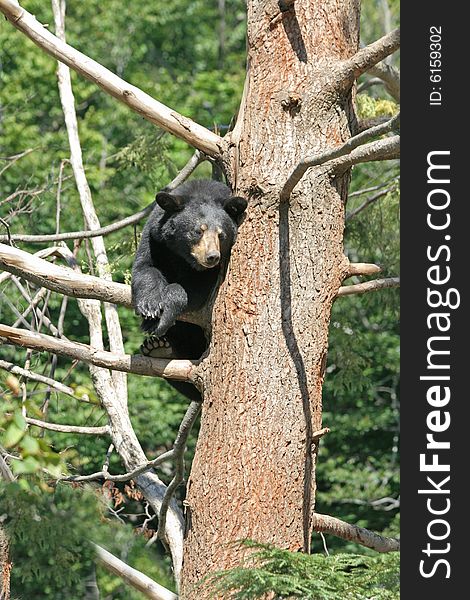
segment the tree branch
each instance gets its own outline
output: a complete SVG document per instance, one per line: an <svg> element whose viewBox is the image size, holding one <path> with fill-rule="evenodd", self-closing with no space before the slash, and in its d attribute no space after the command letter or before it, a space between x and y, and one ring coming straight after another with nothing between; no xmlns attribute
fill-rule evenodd
<svg viewBox="0 0 470 600"><path fill-rule="evenodd" d="M387 538L358 526L349 524L334 517L317 513L313 513L313 530L319 533L327 533L343 539L357 543L381 553L399 551L400 547L400 541L394 538Z"/></svg>
<svg viewBox="0 0 470 600"><path fill-rule="evenodd" d="M193 401L188 408L186 413L180 425L177 437L173 446L174 456L176 460L175 474L166 491L162 503L158 517L159 521L157 536L159 539L166 540L166 518L171 499L178 486L184 481L184 454L188 437L192 427L200 412L202 404L197 401Z"/></svg>
<svg viewBox="0 0 470 600"><path fill-rule="evenodd" d="M378 116L374 117L360 119L357 122L357 132L358 134L366 131L373 127L389 122L390 117L386 116Z"/></svg>
<svg viewBox="0 0 470 600"><path fill-rule="evenodd" d="M397 277L393 278L378 279L357 284L342 286L338 289L337 297L355 294L361 294L382 289L399 287L400 283L400 279Z"/></svg>
<svg viewBox="0 0 470 600"><path fill-rule="evenodd" d="M53 334L59 337L64 337L57 327L52 323L45 313L46 311L41 310L37 305L39 301L35 303L26 290L23 286L18 278L14 275L12 275L11 280L12 282L19 291L23 297L29 304L24 314L20 314L18 320L20 322L24 321L24 317L32 310L34 310L34 314L38 316L41 323L47 327Z"/></svg>
<svg viewBox="0 0 470 600"><path fill-rule="evenodd" d="M371 196L359 206L346 214L345 219L347 221L355 217L356 216L371 204L375 202L381 198L394 191L397 189L397 185L393 185L383 190L382 190Z"/></svg>
<svg viewBox="0 0 470 600"><path fill-rule="evenodd" d="M155 600L177 600L178 596L169 590L165 588L141 572L131 567L99 545L93 544L96 551L96 555L99 563L104 566L107 570L121 578L124 582L138 590L148 598Z"/></svg>
<svg viewBox="0 0 470 600"><path fill-rule="evenodd" d="M347 273L344 279L357 275L370 275L378 273L381 271L381 267L375 264L367 263L349 263L349 268Z"/></svg>
<svg viewBox="0 0 470 600"><path fill-rule="evenodd" d="M18 276L33 282L37 285L59 293L78 298L88 298L111 302L131 307L131 295L130 286L75 272L69 268L52 264L47 261L29 253L0 243L0 268Z"/></svg>
<svg viewBox="0 0 470 600"><path fill-rule="evenodd" d="M93 230L84 230L53 234L38 235L18 234L12 234L10 239L14 242L39 243L46 243L79 239L87 239L99 236L104 236L119 230L123 228L137 223L149 215L156 204L153 202L142 210L121 220L106 226ZM7 235L1 235L0 240L2 243L7 241Z"/></svg>
<svg viewBox="0 0 470 600"><path fill-rule="evenodd" d="M142 210L123 219L109 225L92 230L79 231L41 235L16 234L6 235L0 235L0 243L4 243L10 240L14 242L41 243L46 243L71 240L80 239L86 239L100 236L104 236L139 222L148 216L152 211L155 205L154 201ZM207 159L198 149L192 156L188 162L176 176L164 189L169 192L174 189L188 178L198 166Z"/></svg>
<svg viewBox="0 0 470 600"><path fill-rule="evenodd" d="M398 102L400 102L400 72L394 67L383 62L381 62L368 69L368 72L375 77L379 78L384 82L386 91Z"/></svg>
<svg viewBox="0 0 470 600"><path fill-rule="evenodd" d="M396 135L387 138L362 145L343 157L339 158L332 162L331 169L335 174L339 175L349 168L357 164L372 161L377 161L397 159L400 157L400 136Z"/></svg>
<svg viewBox="0 0 470 600"><path fill-rule="evenodd" d="M359 85L358 84L357 90L357 94L359 94L376 85L384 85L384 82L379 78L370 78Z"/></svg>
<svg viewBox="0 0 470 600"><path fill-rule="evenodd" d="M337 148L329 149L317 154L311 155L301 160L287 180L281 192L281 200L285 201L289 198L292 191L310 167L317 166L341 157L347 154L351 155L353 150L374 137L382 135L398 128L400 120L400 112L386 122L370 128L351 138L346 142Z"/></svg>
<svg viewBox="0 0 470 600"><path fill-rule="evenodd" d="M318 441L320 438L329 433L330 433L330 429L329 427L325 427L321 429L314 432L311 437L314 441Z"/></svg>
<svg viewBox="0 0 470 600"><path fill-rule="evenodd" d="M59 481L82 482L87 482L102 479L114 482L123 482L131 480L148 471L158 466L163 462L173 459L174 455L174 451L170 450L150 461L129 472L118 475L111 475L105 468L104 470L87 475L79 476L71 476L61 477Z"/></svg>
<svg viewBox="0 0 470 600"><path fill-rule="evenodd" d="M349 86L362 74L369 70L375 65L396 51L400 46L400 29L397 28L371 44L361 49L350 58L342 62L339 68L339 74L340 80Z"/></svg>
<svg viewBox="0 0 470 600"><path fill-rule="evenodd" d="M0 368L5 370L13 374L47 385L48 387L65 394L77 400L85 402L90 402L87 394L80 397L76 396L74 389L65 385L62 383L50 378L33 372L29 370L25 369L3 360L0 360Z"/></svg>
<svg viewBox="0 0 470 600"><path fill-rule="evenodd" d="M59 62L57 73L59 93L65 121L70 150L70 159L84 217L87 228L93 230L101 227L98 217L95 210L90 188L87 180L83 163L81 147L78 130L78 124L75 109L75 101L72 88L70 70L67 66ZM112 303L104 303L104 311L110 350L115 353L120 354L124 353L124 346L120 322L116 306ZM106 281L112 281L107 254L103 238L100 236L92 238L91 242L96 261L99 276ZM52 6L57 36L59 40L65 43L65 0L52 0ZM111 379L121 403L127 403L127 379L125 374L120 372L111 372ZM101 328L101 323L97 323L97 327Z"/></svg>
<svg viewBox="0 0 470 600"><path fill-rule="evenodd" d="M10 468L3 455L3 450L4 449L0 448L0 476L2 479L8 483L15 481L15 477L12 472Z"/></svg>
<svg viewBox="0 0 470 600"><path fill-rule="evenodd" d="M0 274L0 284L13 274L30 281L41 287L75 298L92 299L121 305L132 309L131 286L80 273L70 268L52 264L40 258L41 255L46 256L57 254L71 264L71 253L64 248L58 247L51 248L41 251L34 255L16 248L0 243L0 268L7 272ZM189 312L179 316L178 320L185 321L202 326L206 323L206 314L195 312Z"/></svg>
<svg viewBox="0 0 470 600"><path fill-rule="evenodd" d="M55 255L61 252L61 248L55 247L43 249L31 255L37 258L44 258ZM0 273L0 283L4 283L6 281L11 278L12 273L7 270L4 272ZM0 244L0 267L3 266L1 262L1 256L2 250L6 248L7 249L11 247Z"/></svg>
<svg viewBox="0 0 470 600"><path fill-rule="evenodd" d="M53 337L21 329L16 329L0 323L0 339L5 343L23 347L38 351L44 351L79 360L98 367L149 376L157 376L170 379L193 382L198 362L187 360L172 360L152 358L140 355L118 355L83 344Z"/></svg>
<svg viewBox="0 0 470 600"><path fill-rule="evenodd" d="M221 137L171 109L153 98L138 88L128 83L98 63L59 39L39 23L34 16L25 10L15 0L0 0L0 10L11 23L28 37L44 51L65 64L99 86L107 93L113 96L146 119L187 142L210 156L218 157L222 154L225 144Z"/></svg>
<svg viewBox="0 0 470 600"><path fill-rule="evenodd" d="M127 402L127 395L121 396L117 391L108 368L104 368L100 365L90 364L90 372L96 393L108 415L111 439L125 466L129 470L133 470L148 462L135 433L129 417ZM184 519L182 513L174 500L170 507L166 534L170 551L172 556L174 572L178 582L182 564L183 528ZM101 323L101 313L100 304L97 300L79 299L78 304L80 310L89 323L90 342L94 349L94 354L104 351ZM166 488L155 472L143 472L134 479L155 513L159 512ZM73 265L74 256L69 256L64 250L64 258ZM74 269L80 271L75 263Z"/></svg>
<svg viewBox="0 0 470 600"><path fill-rule="evenodd" d="M25 418L27 424L35 426L52 431L64 433L68 433L92 435L109 435L110 429L108 425L100 427L74 426L70 425L63 425L26 417Z"/></svg>

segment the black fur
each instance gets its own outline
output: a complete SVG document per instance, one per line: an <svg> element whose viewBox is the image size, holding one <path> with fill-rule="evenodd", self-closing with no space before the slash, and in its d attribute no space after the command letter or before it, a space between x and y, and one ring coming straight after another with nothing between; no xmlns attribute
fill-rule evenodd
<svg viewBox="0 0 470 600"><path fill-rule="evenodd" d="M233 197L228 187L222 183L209 180L195 180L183 184L170 193L161 192L156 195L156 204L144 228L133 266L132 277L132 300L136 313L143 317L142 330L158 337L166 335L177 358L198 359L208 346L202 329L197 326L175 321L182 313L202 308L208 300L217 283L220 270L228 258L236 237L239 223L247 204L243 198ZM211 269L203 265L192 253L202 236L201 225L207 230L218 232L219 256L207 256L217 261ZM182 387L188 386L199 395L193 386L186 384Z"/></svg>

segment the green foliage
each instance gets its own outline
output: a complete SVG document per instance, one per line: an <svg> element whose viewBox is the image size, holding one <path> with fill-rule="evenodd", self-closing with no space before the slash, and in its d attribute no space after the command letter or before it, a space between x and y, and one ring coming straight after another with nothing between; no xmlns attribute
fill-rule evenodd
<svg viewBox="0 0 470 600"><path fill-rule="evenodd" d="M144 549L145 540L135 535L131 526L106 518L105 498L97 489L73 487L62 484L53 489L44 490L32 484L26 491L18 482L0 487L0 519L9 537L11 558L14 566L12 573L12 594L20 600L33 598L39 600L82 600L85 596L85 586L87 579L94 574L96 560L91 542L102 545L128 563L171 589L172 585L168 559L161 560L151 551ZM115 600L140 600L143 595L124 586L121 580L99 568L97 575L100 590Z"/></svg>
<svg viewBox="0 0 470 600"><path fill-rule="evenodd" d="M90 534L88 523L90 518L99 522L99 509L96 497L89 493L80 493L65 486L59 486L53 494L31 489L26 491L18 484L12 483L0 490L1 496L0 513L9 538L12 561L14 565L12 572L12 593L19 598L29 598L63 600L84 597L83 581L92 569L94 557L88 538Z"/></svg>
<svg viewBox="0 0 470 600"><path fill-rule="evenodd" d="M89 536L167 587L172 587L169 563L157 545L146 550L144 536L131 534L131 527L141 527L145 518L142 500L124 497L120 520L107 518L116 505L64 486L52 491L44 474L89 473L101 469L109 439L56 433L26 427L21 412L21 380L0 371L0 444L20 460L9 461L18 481L8 494L2 489L0 517L6 516L12 539L14 591L19 598L47 598L75 600L83 599L83 583L90 572ZM376 500L398 497L398 292L388 290L367 295L340 299L333 306L327 372L323 396L323 422L333 431L322 439L317 466L317 509L388 535L398 534L398 509L386 510ZM221 20L216 1L188 0L125 3L120 0L93 0L67 3L67 41L151 95L207 127L225 131L237 109L245 73L245 2L234 0L225 14L225 40L219 36ZM1 175L0 214L9 222L12 233L44 234L54 232L60 163L70 155L56 83L56 62L4 21L0 28L0 171L8 165ZM86 172L102 226L143 209L193 153L185 143L162 132L81 77L71 73ZM261 547L256 567L237 570L227 588L238 598L257 598L256 593L272 589L279 597L396 599L396 555L355 557L332 553L362 551L355 545L326 536L332 557L307 556ZM149 459L170 448L188 403L163 381L129 375L129 411L138 437ZM345 251L351 261L381 263L384 276L397 276L399 265L398 239L399 194L396 186L346 224ZM79 425L102 425L107 421L94 393L87 366L58 359L54 377L75 389L76 399L51 391L47 418L54 422ZM106 242L114 281L128 281L141 222L133 231L130 227L107 237ZM83 218L69 164L64 165L61 199L61 232L82 229ZM351 193L392 182L397 176L397 165L378 163L354 168ZM357 97L360 118L395 114L397 108L380 85ZM384 34L384 4L379 0L362 2L362 41L368 43ZM96 571L102 596L115 600L136 600L143 597L100 568ZM119 308L126 352L136 353L142 340L138 319L131 311ZM87 326L74 301L69 301L64 334L71 339L88 343ZM41 406L49 394L42 384L26 383L28 415L42 418ZM24 0L24 7L53 29L50 2ZM30 369L49 375L52 361L45 354L33 353ZM25 351L1 346L1 358L23 366ZM28 305L11 284L1 289L20 312ZM0 294L0 321L11 325L18 317ZM47 306L48 316L57 324L62 299L52 293ZM82 243L77 260L85 273L95 270ZM346 211L356 209L375 192L351 196ZM397 26L399 2L390 0L392 26ZM109 472L122 472L123 466L113 453ZM195 443L195 433L189 441L188 470ZM209 165L201 166L196 176L210 176ZM37 252L39 245L19 244L22 249ZM4 158L32 150L14 162ZM162 478L168 480L172 473L163 469ZM314 537L314 548L320 548L320 539ZM116 498L125 488L116 486ZM78 401L85 394L91 402Z"/></svg>
<svg viewBox="0 0 470 600"><path fill-rule="evenodd" d="M377 99L365 94L358 94L356 101L356 105L358 116L361 118L369 118L383 116L394 116L398 111L398 106L394 101L380 98Z"/></svg>
<svg viewBox="0 0 470 600"><path fill-rule="evenodd" d="M216 573L200 583L211 591L213 597L235 600L252 600L256 598L264 598L271 592L275 598L300 598L304 600L364 600L368 599L381 600L398 600L399 572L399 559L397 554L389 554L372 557L350 554L338 554L333 556L311 555L295 553L269 546L247 541L243 544L254 550L245 566Z"/></svg>
<svg viewBox="0 0 470 600"><path fill-rule="evenodd" d="M8 450L13 449L22 460L12 460L11 469L16 476L27 475L28 477L19 479L19 485L26 490L30 488L31 481L40 482L44 471L54 477L59 477L66 470L65 461L65 456L55 452L47 441L34 435L28 427L22 413L15 402L10 401L6 402L0 402L0 407L4 410L0 411L0 445Z"/></svg>
<svg viewBox="0 0 470 600"><path fill-rule="evenodd" d="M399 400L398 396L399 350L399 293L395 290L384 290L368 294L341 298L333 304L331 320L327 372L323 389L323 423L331 428L331 433L322 439L317 466L317 510L388 535L397 535L399 531L398 508L396 502L399 497ZM391 191L346 222L345 251L351 262L368 262L382 265L381 276L390 277L399 275L399 193L395 186ZM347 212L352 211L381 189L390 188L397 178L397 168L393 163L387 166L374 164L359 167L354 171L351 193L377 186L384 186L348 200ZM335 550L358 552L358 546L327 535L328 548ZM357 277L344 283L355 283L368 278ZM321 544L315 537L314 543Z"/></svg>

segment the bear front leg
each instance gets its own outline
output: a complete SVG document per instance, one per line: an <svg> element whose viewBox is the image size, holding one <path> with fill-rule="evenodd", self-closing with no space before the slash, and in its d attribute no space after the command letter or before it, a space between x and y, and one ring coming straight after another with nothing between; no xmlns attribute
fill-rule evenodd
<svg viewBox="0 0 470 600"><path fill-rule="evenodd" d="M163 297L164 291L167 286L167 282L160 272L153 266L146 265L142 260L134 264L132 279L132 303L137 315L141 316L146 320L152 321L159 318L163 310Z"/></svg>
<svg viewBox="0 0 470 600"><path fill-rule="evenodd" d="M162 300L162 310L157 320L156 326L151 331L158 337L164 336L170 327L173 326L178 316L180 316L187 309L188 303L188 297L186 292L182 286L176 283L168 285L163 291Z"/></svg>

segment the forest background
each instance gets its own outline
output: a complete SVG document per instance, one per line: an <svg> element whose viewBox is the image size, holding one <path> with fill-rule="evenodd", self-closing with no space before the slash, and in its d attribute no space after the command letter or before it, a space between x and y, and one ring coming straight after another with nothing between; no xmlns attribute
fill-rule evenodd
<svg viewBox="0 0 470 600"><path fill-rule="evenodd" d="M148 545L156 529L139 494L129 484L104 485L100 494L85 494L64 484L53 492L41 476L43 470L86 474L99 470L107 450L105 439L50 432L23 434L20 406L23 392L20 379L0 369L0 423L3 446L13 453L21 451L24 461L11 461L12 470L18 477L18 486L0 499L0 520L14 505L17 521L12 528L12 592L21 598L81 599L93 557L86 540L91 538L168 588L173 588L169 561L159 542ZM399 533L399 402L398 398L399 332L398 292L391 289L338 299L333 308L326 380L323 391L323 423L332 430L321 442L317 469L317 510L391 537ZM245 74L245 4L240 0L175 0L171 3L109 0L70 1L67 8L67 40L121 77L204 126L224 134L237 110ZM69 150L56 82L56 63L5 22L0 25L0 216L14 234L46 234L56 231L58 218L62 232L83 229L83 217L68 159ZM102 226L116 221L145 208L188 160L193 152L184 142L162 132L72 72L86 174ZM380 264L384 278L399 274L399 170L395 161L362 164L354 168L346 221L345 252L350 260ZM148 457L171 448L188 402L162 380L129 375L129 407L134 428ZM50 418L53 422L97 426L105 424L105 415L95 401L86 365L77 364L73 369L60 358L53 367L57 379L74 388L77 395L89 395L89 403L71 400L51 391L46 398L43 386L28 386L26 401L32 412L47 400ZM133 256L144 221L106 236L106 243L114 280L129 283ZM398 1L363 0L360 40L367 45L398 25ZM394 115L399 108L380 83L370 76L360 79L356 107L361 118ZM95 575L103 598L134 600L143 597L99 567ZM119 309L127 354L137 353L142 340L138 319L129 309ZM26 306L23 296L0 287L0 322L11 324ZM314 552L374 554L353 544L328 536L314 536ZM87 326L74 301L68 302L65 330L76 341L88 342ZM49 3L35 0L22 3L43 22L54 23ZM24 365L25 351L0 345L0 360ZM31 369L50 374L51 357L34 353ZM85 241L80 256L82 272L95 273ZM54 323L61 311L61 297L51 294L48 309ZM210 163L201 164L194 176L211 177ZM196 426L188 443L188 471L197 433ZM41 246L21 242L20 248L35 253ZM397 598L396 583L383 592ZM389 558L396 575L396 558Z"/></svg>

